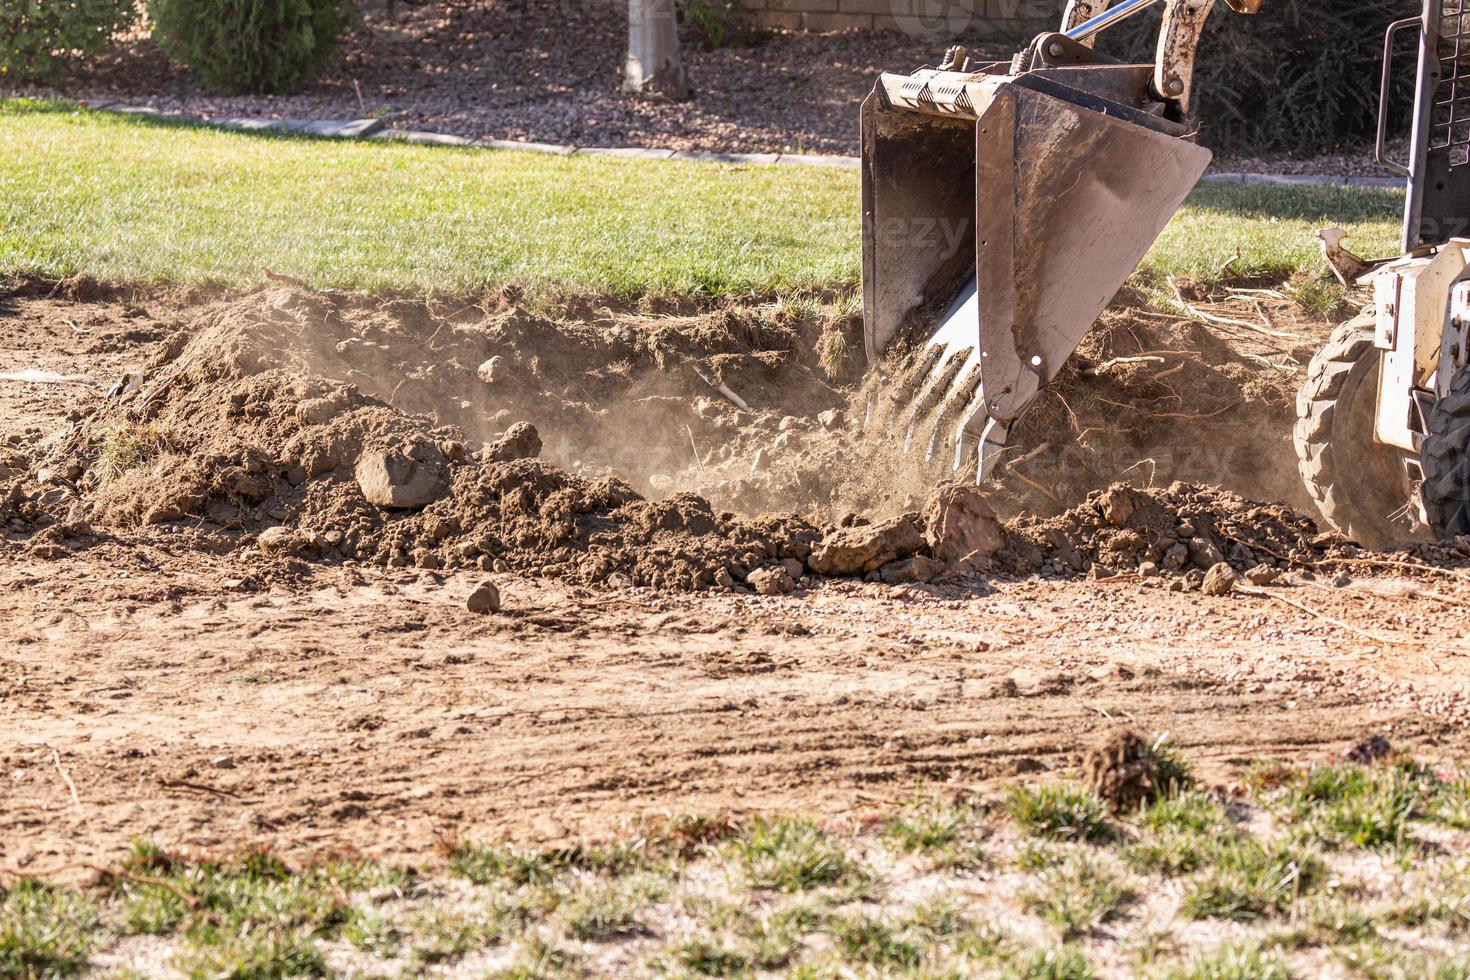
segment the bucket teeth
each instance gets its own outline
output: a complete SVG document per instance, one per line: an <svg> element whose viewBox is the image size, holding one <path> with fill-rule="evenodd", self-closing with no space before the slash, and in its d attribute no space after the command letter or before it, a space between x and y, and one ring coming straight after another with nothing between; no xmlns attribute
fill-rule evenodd
<svg viewBox="0 0 1470 980"><path fill-rule="evenodd" d="M929 343L890 389L886 405L877 410L887 437L901 439L902 452L909 453L922 444L925 463L933 463L945 442L952 442L954 449L950 462L952 474L959 474L975 460L978 481L991 474L1005 443L1006 427L989 418L983 390L976 287L973 279L951 306ZM875 409L871 401L867 407L869 425L874 421Z"/></svg>

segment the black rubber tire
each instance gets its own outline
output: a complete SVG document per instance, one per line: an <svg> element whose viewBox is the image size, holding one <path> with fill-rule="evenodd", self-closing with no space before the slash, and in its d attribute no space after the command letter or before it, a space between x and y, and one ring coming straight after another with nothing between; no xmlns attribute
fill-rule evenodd
<svg viewBox="0 0 1470 980"><path fill-rule="evenodd" d="M1374 345L1375 321L1370 311L1338 327L1325 347L1310 362L1307 380L1299 393L1293 438L1301 476L1322 517L1334 528L1359 544L1371 547L1385 546L1414 538L1411 502L1414 490L1404 464L1405 452L1376 443L1373 437L1381 353Z"/></svg>
<svg viewBox="0 0 1470 980"><path fill-rule="evenodd" d="M1422 446L1421 463L1425 475L1421 491L1425 515L1434 535L1442 540L1470 533L1470 365L1456 371L1446 395L1433 406L1428 419L1428 432Z"/></svg>

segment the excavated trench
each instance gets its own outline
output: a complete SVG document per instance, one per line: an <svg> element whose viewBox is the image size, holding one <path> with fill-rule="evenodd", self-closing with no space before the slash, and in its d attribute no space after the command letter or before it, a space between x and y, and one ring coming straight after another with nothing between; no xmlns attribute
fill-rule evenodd
<svg viewBox="0 0 1470 980"><path fill-rule="evenodd" d="M1239 568L1317 554L1336 543L1290 507L1305 507L1288 439L1302 352L1223 337L1197 322L1123 305L1109 311L1063 374L1020 425L987 498L1005 522L1003 546L985 561L964 563L935 542L935 511L924 511L944 473L905 453L881 432L864 431L857 319L827 310L731 305L687 315L601 312L555 319L509 304L452 309L423 301L273 288L182 310L173 333L126 392L81 405L69 427L10 462L0 502L11 532L35 532L35 548L55 551L99 535L158 525L182 527L192 545L278 568L304 560L508 570L592 583L782 591L807 574L859 574L900 582L985 571L1130 572L1147 561L1177 573L1227 560Z"/></svg>

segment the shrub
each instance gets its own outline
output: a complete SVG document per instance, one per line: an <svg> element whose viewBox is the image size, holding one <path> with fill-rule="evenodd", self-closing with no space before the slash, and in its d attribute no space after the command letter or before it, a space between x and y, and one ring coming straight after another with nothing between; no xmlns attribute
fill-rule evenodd
<svg viewBox="0 0 1470 980"><path fill-rule="evenodd" d="M1376 133L1384 32L1391 21L1420 13L1422 0L1384 0L1370 4L1359 0L1269 0L1254 17L1234 14L1221 3L1208 22L1200 44L1194 88L1203 142L1220 150L1311 155L1357 144ZM1159 18L1140 17L1102 38L1098 50L1129 60L1153 61ZM1401 130L1407 126L1413 96L1414 52L1402 50L1395 60L1396 85L1391 116Z"/></svg>
<svg viewBox="0 0 1470 980"><path fill-rule="evenodd" d="M205 84L213 88L267 94L296 92L329 61L340 35L351 23L351 9L345 0L148 0L149 12L155 23L155 38L168 55L198 72Z"/></svg>
<svg viewBox="0 0 1470 980"><path fill-rule="evenodd" d="M136 0L5 0L0 6L0 80L41 81L53 80L69 60L96 54L106 46L110 39L136 21L138 14Z"/></svg>

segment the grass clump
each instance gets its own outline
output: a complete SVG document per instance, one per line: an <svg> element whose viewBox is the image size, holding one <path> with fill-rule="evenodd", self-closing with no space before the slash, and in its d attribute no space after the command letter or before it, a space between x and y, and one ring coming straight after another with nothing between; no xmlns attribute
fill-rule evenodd
<svg viewBox="0 0 1470 980"><path fill-rule="evenodd" d="M1051 840L1101 842L1114 837L1114 829L1106 818L1106 806L1095 795L1070 786L1043 786L1038 788L1020 787L1013 788L1005 802L1005 810L1026 834Z"/></svg>
<svg viewBox="0 0 1470 980"><path fill-rule="evenodd" d="M1075 947L1067 946L1044 948L1014 957L1001 974L1007 980L1092 980L1096 975L1083 953Z"/></svg>
<svg viewBox="0 0 1470 980"><path fill-rule="evenodd" d="M1263 951L1259 946L1228 946L1208 952L1197 952L1183 965L1162 974L1163 980L1291 980L1293 974L1278 952Z"/></svg>
<svg viewBox="0 0 1470 980"><path fill-rule="evenodd" d="M924 959L926 944L908 930L885 920L865 914L833 918L826 927L834 941L836 951L845 961L854 961L875 967L914 968Z"/></svg>
<svg viewBox="0 0 1470 980"><path fill-rule="evenodd" d="M1233 846L1241 837L1225 806L1206 794L1190 792L1160 799L1140 814L1139 827L1148 833L1140 839L1125 844L1121 850L1124 861L1132 870L1142 873L1175 876L1196 871L1213 863L1223 848Z"/></svg>
<svg viewBox="0 0 1470 980"><path fill-rule="evenodd" d="M95 944L99 914L94 904L76 892L47 885L31 879L22 879L12 890L0 892L0 977L36 977L68 975L82 970Z"/></svg>
<svg viewBox="0 0 1470 980"><path fill-rule="evenodd" d="M1326 844L1381 850L1403 850L1410 842L1410 821L1429 810L1434 800L1441 795L1441 782L1429 771L1416 766L1369 767L1347 764L1315 768L1301 775L1281 789L1270 802L1293 816Z"/></svg>
<svg viewBox="0 0 1470 980"><path fill-rule="evenodd" d="M1263 844L1253 839L1242 839L1222 847L1213 857L1212 867L1187 891L1181 906L1182 915L1195 919L1215 918L1239 921L1250 921L1283 912L1298 899L1313 892L1327 876L1326 867L1309 850L1292 843Z"/></svg>
<svg viewBox="0 0 1470 980"><path fill-rule="evenodd" d="M605 942L624 937L648 934L648 928L639 921L639 914L647 905L663 900L668 894L667 879L645 876L630 880L622 879L607 883L598 883L577 892L561 905L570 935L581 941Z"/></svg>
<svg viewBox="0 0 1470 980"><path fill-rule="evenodd" d="M1041 871L1034 883L1021 893L1020 900L1026 909L1056 926L1067 939L1088 934L1097 926L1113 918L1133 896L1130 890L1085 854L1073 854L1061 863Z"/></svg>
<svg viewBox="0 0 1470 980"><path fill-rule="evenodd" d="M985 854L976 825L977 814L974 807L964 804L933 804L916 804L905 809L882 824L881 833L890 846L903 853L918 853L940 868L972 867L984 862Z"/></svg>
<svg viewBox="0 0 1470 980"><path fill-rule="evenodd" d="M849 858L842 844L812 822L802 818L757 819L727 844L728 854L740 863L752 885L757 888L793 892L829 885L860 883L865 877Z"/></svg>
<svg viewBox="0 0 1470 980"><path fill-rule="evenodd" d="M665 948L660 958L670 973L683 972L701 976L725 977L740 976L750 973L754 967L753 959L745 952L707 936L696 936L678 942Z"/></svg>
<svg viewBox="0 0 1470 980"><path fill-rule="evenodd" d="M602 845L583 845L545 850L524 849L512 846L484 846L460 843L450 851L451 869L476 884L508 883L515 886L552 884L572 871L614 875L655 867L658 862L650 853L650 842L646 837Z"/></svg>

